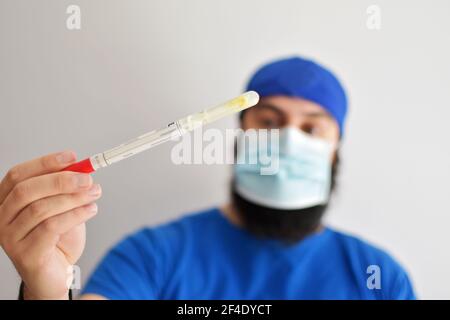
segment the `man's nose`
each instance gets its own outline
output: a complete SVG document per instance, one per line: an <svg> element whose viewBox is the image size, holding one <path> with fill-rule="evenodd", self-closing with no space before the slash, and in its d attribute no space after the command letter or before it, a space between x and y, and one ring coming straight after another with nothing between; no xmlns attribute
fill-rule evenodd
<svg viewBox="0 0 450 320"><path fill-rule="evenodd" d="M302 126L302 120L298 117L293 116L289 116L285 118L285 122L283 123L282 128L289 127L301 128Z"/></svg>

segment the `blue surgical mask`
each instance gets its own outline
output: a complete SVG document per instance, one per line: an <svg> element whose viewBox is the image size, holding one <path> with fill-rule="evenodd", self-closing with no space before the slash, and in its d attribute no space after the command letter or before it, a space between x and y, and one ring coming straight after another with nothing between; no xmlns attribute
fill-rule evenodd
<svg viewBox="0 0 450 320"><path fill-rule="evenodd" d="M279 139L267 139L267 143L244 143L242 135L238 138L236 163L233 167L237 193L244 198L257 204L276 209L301 209L327 203L329 199L331 178L332 157L334 149L334 145L325 140L311 136L294 127L289 127L279 130ZM267 159L268 155L272 159L271 170L267 170L268 164ZM257 163L248 163L251 158L257 155Z"/></svg>

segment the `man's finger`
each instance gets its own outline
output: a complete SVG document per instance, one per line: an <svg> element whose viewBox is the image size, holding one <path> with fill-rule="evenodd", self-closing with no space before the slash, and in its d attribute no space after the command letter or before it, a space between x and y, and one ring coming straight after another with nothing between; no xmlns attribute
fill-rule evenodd
<svg viewBox="0 0 450 320"><path fill-rule="evenodd" d="M10 224L8 228L13 231L14 242L19 241L26 237L35 227L45 220L62 213L88 204L98 199L101 194L101 189L99 185L95 184L87 191L74 194L62 194L38 200L32 203L19 213L16 217Z"/></svg>
<svg viewBox="0 0 450 320"><path fill-rule="evenodd" d="M92 184L92 178L87 174L83 174L66 171L37 176L24 181L23 181L16 185L8 195L2 205L2 216L0 216L0 225L10 224L20 211L33 202L38 200L44 198L60 194L66 194L80 192L89 189Z"/></svg>
<svg viewBox="0 0 450 320"><path fill-rule="evenodd" d="M5 177L0 184L0 205L15 186L15 185L29 178L53 172L59 171L76 161L76 156L74 152L70 151L64 151L57 153L51 154L25 162L16 166L9 170Z"/></svg>
<svg viewBox="0 0 450 320"><path fill-rule="evenodd" d="M62 214L53 217L44 221L37 227L26 237L20 242L28 247L33 247L33 251L40 252L44 252L49 250L56 245L62 235L81 224L84 223L96 215L97 211L97 205L94 203L71 210Z"/></svg>

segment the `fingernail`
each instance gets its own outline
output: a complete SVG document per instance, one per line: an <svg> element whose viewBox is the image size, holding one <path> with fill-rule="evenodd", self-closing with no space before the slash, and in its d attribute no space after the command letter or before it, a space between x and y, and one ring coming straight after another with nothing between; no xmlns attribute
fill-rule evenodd
<svg viewBox="0 0 450 320"><path fill-rule="evenodd" d="M98 207L96 203L92 203L87 206L87 210L92 213L96 213L98 211Z"/></svg>
<svg viewBox="0 0 450 320"><path fill-rule="evenodd" d="M76 157L74 153L70 151L66 151L61 153L56 156L56 161L57 159L58 163L62 164L62 165L71 163L71 162L75 161Z"/></svg>
<svg viewBox="0 0 450 320"><path fill-rule="evenodd" d="M90 196L98 196L101 192L101 188L99 184L94 184L90 189L88 193L89 193Z"/></svg>
<svg viewBox="0 0 450 320"><path fill-rule="evenodd" d="M91 178L89 175L85 174L79 174L75 176L76 183L78 187L84 187L89 186L91 182Z"/></svg>

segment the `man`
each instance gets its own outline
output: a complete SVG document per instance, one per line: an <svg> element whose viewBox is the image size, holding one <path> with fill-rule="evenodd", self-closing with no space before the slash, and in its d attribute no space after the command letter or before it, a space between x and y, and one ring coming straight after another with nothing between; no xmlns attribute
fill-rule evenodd
<svg viewBox="0 0 450 320"><path fill-rule="evenodd" d="M278 171L271 175L261 175L259 163L251 165L235 163L231 194L232 201L226 206L188 215L181 219L161 226L143 229L127 237L109 251L90 278L81 297L85 299L415 299L414 293L406 272L385 252L363 241L324 226L321 221L334 187L339 163L338 146L343 135L347 104L345 92L338 80L330 71L312 61L294 57L273 62L259 69L249 82L247 89L256 91L262 96L258 105L243 112L239 118L242 129L279 129L279 148L275 152L279 158ZM69 296L65 286L67 267L77 261L84 248L84 223L97 213L94 202L102 193L88 175L57 171L76 160L72 152L43 157L13 168L0 185L0 224L1 244L14 263L23 280L23 295L25 299L64 299ZM238 157L260 152L260 145L238 152Z"/></svg>

